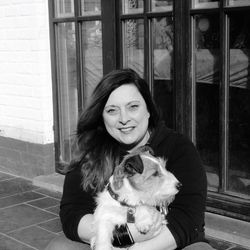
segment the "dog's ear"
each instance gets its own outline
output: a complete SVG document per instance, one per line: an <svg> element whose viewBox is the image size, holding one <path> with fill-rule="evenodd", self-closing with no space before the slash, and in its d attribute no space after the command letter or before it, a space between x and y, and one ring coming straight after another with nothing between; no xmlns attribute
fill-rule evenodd
<svg viewBox="0 0 250 250"><path fill-rule="evenodd" d="M135 155L125 160L124 165L124 172L126 176L130 177L136 174L137 173L142 174L142 173L144 169L143 163L141 158L139 155Z"/></svg>
<svg viewBox="0 0 250 250"><path fill-rule="evenodd" d="M113 175L113 186L115 190L117 190L121 188L123 184L123 179L126 177L131 177L135 175L137 173L141 174L143 172L143 168L144 169L142 160L139 155L134 155L124 160L124 162L120 165L115 168Z"/></svg>

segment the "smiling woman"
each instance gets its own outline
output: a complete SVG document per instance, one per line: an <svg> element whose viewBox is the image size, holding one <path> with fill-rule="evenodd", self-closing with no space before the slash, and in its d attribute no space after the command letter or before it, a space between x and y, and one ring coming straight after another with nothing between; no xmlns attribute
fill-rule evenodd
<svg viewBox="0 0 250 250"><path fill-rule="evenodd" d="M52 242L47 249L52 250L90 249L88 244L95 235L93 231L94 218L93 213L96 207L96 196L107 187L111 176L120 165L125 156L132 154L142 147L147 147L155 157L167 160L167 167L164 160L163 166L175 175L183 186L172 203L168 214L163 218L168 220L167 225L159 222L162 218L162 214L154 206L145 206L148 214L153 221L152 225L160 225L160 228L152 226L146 234L141 234L137 229L134 223L127 218L127 223L116 228L113 233L113 249L128 247L131 250L190 249L211 249L210 245L204 242L204 217L206 194L206 175L195 148L189 139L167 128L160 118L156 107L151 96L148 84L134 71L130 69L123 69L113 71L103 77L93 92L89 105L85 111L80 115L77 127L76 144L74 158L70 164L66 175L60 209L60 216L64 232L68 239L62 237ZM126 183L125 178L122 182Z"/></svg>

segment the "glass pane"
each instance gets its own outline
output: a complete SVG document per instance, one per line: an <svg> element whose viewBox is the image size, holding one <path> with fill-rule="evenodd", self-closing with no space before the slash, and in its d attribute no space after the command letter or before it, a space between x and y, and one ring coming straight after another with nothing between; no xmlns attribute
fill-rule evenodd
<svg viewBox="0 0 250 250"><path fill-rule="evenodd" d="M250 5L250 1L248 0L230 0L226 1L229 2L227 4L231 6L245 6Z"/></svg>
<svg viewBox="0 0 250 250"><path fill-rule="evenodd" d="M76 58L75 35L75 28L73 23L61 23L57 25L57 56L58 54L57 63L58 74L59 94L59 105L60 127L60 146L61 152L60 159L66 161L70 161L71 155L70 149L72 145L71 136L75 133L78 113L77 115L78 108L77 87Z"/></svg>
<svg viewBox="0 0 250 250"><path fill-rule="evenodd" d="M144 1L142 0L122 0L122 13L124 14L141 13L143 12L144 5Z"/></svg>
<svg viewBox="0 0 250 250"><path fill-rule="evenodd" d="M173 54L173 21L171 17L162 17L153 19L152 26L152 35L153 55L154 77L154 82L153 91L156 102L160 108L162 112L163 117L169 127L173 128L173 62L172 58Z"/></svg>
<svg viewBox="0 0 250 250"><path fill-rule="evenodd" d="M85 103L87 103L92 92L95 87L102 77L103 76L102 57L102 28L101 21L89 21L83 23L82 27L82 31L83 55L83 66L84 88L84 99Z"/></svg>
<svg viewBox="0 0 250 250"><path fill-rule="evenodd" d="M131 19L130 20L126 20L123 25L123 39L124 43L123 48L123 66L125 67L129 67L133 69L143 77L144 75L144 26L143 21L144 20L140 19L135 20Z"/></svg>
<svg viewBox="0 0 250 250"><path fill-rule="evenodd" d="M173 0L151 0L152 11L156 11L154 12L161 11L172 11L173 7Z"/></svg>
<svg viewBox="0 0 250 250"><path fill-rule="evenodd" d="M219 1L215 0L192 0L192 4L193 8L218 8L219 6Z"/></svg>
<svg viewBox="0 0 250 250"><path fill-rule="evenodd" d="M218 190L219 182L219 102L219 16L215 14L209 14L205 15L195 15L195 52L194 56L195 58L196 102L196 144L207 172L209 189L216 191Z"/></svg>
<svg viewBox="0 0 250 250"><path fill-rule="evenodd" d="M82 15L100 15L101 13L101 1L99 0L81 0L81 7Z"/></svg>
<svg viewBox="0 0 250 250"><path fill-rule="evenodd" d="M55 17L70 17L74 16L74 0L55 0Z"/></svg>
<svg viewBox="0 0 250 250"><path fill-rule="evenodd" d="M249 30L250 24L250 11L246 12L240 12L230 15L230 76L229 99L229 160L228 183L228 190L247 195L250 195L250 34Z"/></svg>

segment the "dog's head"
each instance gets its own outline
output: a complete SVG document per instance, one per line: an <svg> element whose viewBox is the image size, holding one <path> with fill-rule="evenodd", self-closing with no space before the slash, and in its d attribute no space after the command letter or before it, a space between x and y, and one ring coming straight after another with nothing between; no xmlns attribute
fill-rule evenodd
<svg viewBox="0 0 250 250"><path fill-rule="evenodd" d="M138 151L133 153L126 155L120 165L116 167L110 181L112 188L119 196L121 200L125 200L128 204L133 205L143 204L152 205L158 205L166 201L170 203L180 188L180 184L173 174L166 170L166 161L161 158L153 157L150 152L146 151Z"/></svg>

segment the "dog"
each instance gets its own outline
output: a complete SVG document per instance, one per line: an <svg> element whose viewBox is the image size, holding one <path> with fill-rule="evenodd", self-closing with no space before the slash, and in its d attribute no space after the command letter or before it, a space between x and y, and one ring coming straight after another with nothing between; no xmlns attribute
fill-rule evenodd
<svg viewBox="0 0 250 250"><path fill-rule="evenodd" d="M94 214L94 222L93 226L94 230L94 236L91 240L91 248L97 250L111 250L112 248L113 232L116 226L122 225L128 222L134 222L138 231L144 234L148 232L153 225L153 221L148 212L147 207L161 207L161 212L164 213L164 219L167 213L167 206L171 203L178 192L181 185L180 183L173 174L166 170L166 160L154 157L149 150L139 150L133 153L126 155L120 164L115 169L113 174L110 178L108 184L103 191L98 194L96 199L97 205Z"/></svg>

